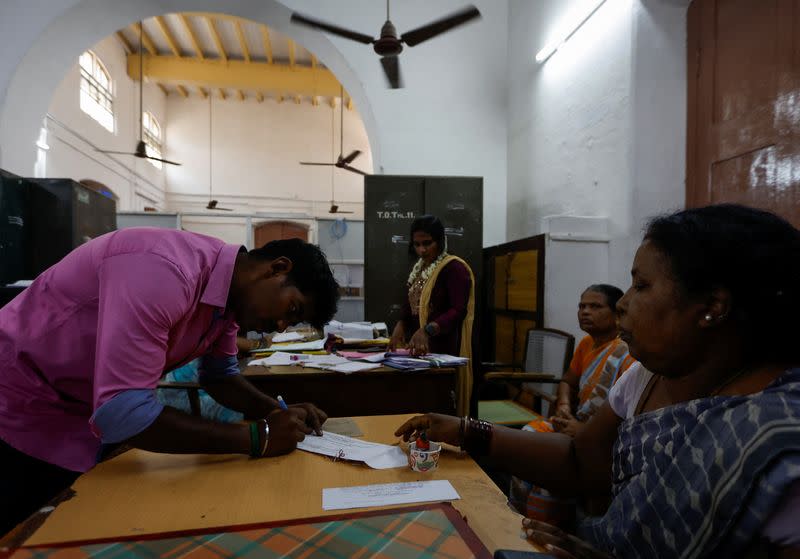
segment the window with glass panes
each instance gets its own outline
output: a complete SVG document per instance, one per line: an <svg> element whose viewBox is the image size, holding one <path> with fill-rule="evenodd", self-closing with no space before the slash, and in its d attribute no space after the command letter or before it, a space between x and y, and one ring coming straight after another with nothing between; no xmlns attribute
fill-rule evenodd
<svg viewBox="0 0 800 559"><path fill-rule="evenodd" d="M162 144L161 127L156 118L149 112L144 112L142 115L143 137L147 150L148 155L160 158L162 157ZM150 159L147 160L158 169L162 169L162 162Z"/></svg>
<svg viewBox="0 0 800 559"><path fill-rule="evenodd" d="M110 75L103 64L93 51L86 51L79 57L80 77L80 108L87 114L110 132L114 132L113 95Z"/></svg>

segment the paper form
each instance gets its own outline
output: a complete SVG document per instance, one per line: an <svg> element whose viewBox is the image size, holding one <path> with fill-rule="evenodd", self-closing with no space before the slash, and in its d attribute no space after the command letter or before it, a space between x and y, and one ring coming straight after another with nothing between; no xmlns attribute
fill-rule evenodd
<svg viewBox="0 0 800 559"><path fill-rule="evenodd" d="M461 498L448 480L433 480L431 481L382 484L348 487L323 489L322 504L323 510L334 510L436 501L449 501Z"/></svg>
<svg viewBox="0 0 800 559"><path fill-rule="evenodd" d="M283 332L274 335L271 340L271 344L280 343L296 341L302 340L304 336L297 332Z"/></svg>
<svg viewBox="0 0 800 559"><path fill-rule="evenodd" d="M388 445L363 441L323 430L323 436L308 435L304 440L298 443L297 448L305 451L328 456L344 460L361 461L375 469L384 469L408 466L408 458L405 452L397 446Z"/></svg>

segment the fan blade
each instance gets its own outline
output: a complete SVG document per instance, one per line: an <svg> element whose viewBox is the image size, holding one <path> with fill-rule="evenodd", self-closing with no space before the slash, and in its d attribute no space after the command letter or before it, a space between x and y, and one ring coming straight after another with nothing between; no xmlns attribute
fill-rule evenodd
<svg viewBox="0 0 800 559"><path fill-rule="evenodd" d="M346 157L342 160L342 163L347 164L351 163L354 160L361 154L361 150L355 150L352 152Z"/></svg>
<svg viewBox="0 0 800 559"><path fill-rule="evenodd" d="M135 156L136 154L132 152L115 151L107 150L99 150L99 149L95 151L97 151L101 153L110 154L115 154L128 155Z"/></svg>
<svg viewBox="0 0 800 559"><path fill-rule="evenodd" d="M299 162L300 165L324 166L334 166L337 164L333 163L313 162Z"/></svg>
<svg viewBox="0 0 800 559"><path fill-rule="evenodd" d="M437 36L480 16L480 11L474 6L470 5L460 11L405 33L401 37L401 41L411 47L415 46L425 41Z"/></svg>
<svg viewBox="0 0 800 559"><path fill-rule="evenodd" d="M151 156L147 155L146 154L145 158L176 166L181 166L182 164L168 160Z"/></svg>
<svg viewBox="0 0 800 559"><path fill-rule="evenodd" d="M340 168L359 174L366 176L369 174L365 172L350 166L346 164L342 164Z"/></svg>
<svg viewBox="0 0 800 559"><path fill-rule="evenodd" d="M338 210L334 212L330 212L330 213L341 214L351 214L355 213L352 211Z"/></svg>
<svg viewBox="0 0 800 559"><path fill-rule="evenodd" d="M390 87L390 88L395 89L402 88L403 84L399 64L398 56L387 56L381 58L381 64L383 68Z"/></svg>
<svg viewBox="0 0 800 559"><path fill-rule="evenodd" d="M372 44L374 40L371 36L337 26L318 20L313 19L302 15L298 13L292 13L291 20L293 23L321 30L352 40L365 44Z"/></svg>
<svg viewBox="0 0 800 559"><path fill-rule="evenodd" d="M210 209L221 211L233 211L233 209L220 207L216 207L212 208L207 208Z"/></svg>

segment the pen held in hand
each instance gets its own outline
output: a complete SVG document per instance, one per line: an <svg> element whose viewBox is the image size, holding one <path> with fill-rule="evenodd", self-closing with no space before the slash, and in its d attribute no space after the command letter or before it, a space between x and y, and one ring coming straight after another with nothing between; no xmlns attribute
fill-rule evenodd
<svg viewBox="0 0 800 559"><path fill-rule="evenodd" d="M281 410L288 410L288 406L280 394L277 397L278 404Z"/></svg>

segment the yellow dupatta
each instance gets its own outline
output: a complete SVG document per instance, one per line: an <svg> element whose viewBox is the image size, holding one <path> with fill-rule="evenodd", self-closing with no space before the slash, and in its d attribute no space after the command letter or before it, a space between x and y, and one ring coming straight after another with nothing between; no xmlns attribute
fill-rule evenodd
<svg viewBox="0 0 800 559"><path fill-rule="evenodd" d="M466 315L462 323L460 341L460 356L466 357L470 360L468 365L457 368L456 410L458 415L463 416L469 414L470 401L472 386L472 377L471 373L472 363L471 347L472 343L472 327L474 319L475 301L475 280L472 270L464 260L456 256L447 255L430 275L421 292L419 308L419 318L420 326L424 328L427 323L431 295L440 271L450 262L457 261L464 265L469 273L471 283Z"/></svg>

